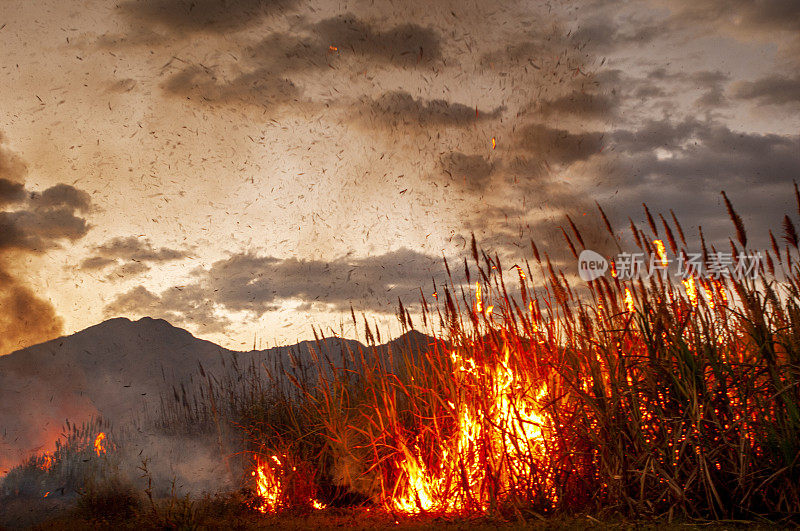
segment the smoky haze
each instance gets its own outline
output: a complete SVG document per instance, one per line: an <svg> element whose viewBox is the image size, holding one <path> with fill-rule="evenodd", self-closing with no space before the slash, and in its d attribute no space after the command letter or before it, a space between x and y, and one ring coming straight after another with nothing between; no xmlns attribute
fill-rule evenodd
<svg viewBox="0 0 800 531"><path fill-rule="evenodd" d="M89 224L84 216L91 210L91 202L88 194L69 185L59 183L40 192L26 189L27 166L22 159L8 147L5 137L0 131L0 309L0 355L58 336L62 332L63 322L50 302L38 294L22 273L31 259L40 256L63 242L73 242L83 237L89 231Z"/></svg>

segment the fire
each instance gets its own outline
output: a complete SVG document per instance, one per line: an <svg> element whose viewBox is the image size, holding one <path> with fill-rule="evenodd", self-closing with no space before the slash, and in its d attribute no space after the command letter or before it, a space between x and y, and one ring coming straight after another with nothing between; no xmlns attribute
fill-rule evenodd
<svg viewBox="0 0 800 531"><path fill-rule="evenodd" d="M635 313L635 305L632 294L629 288L625 288L624 302L629 313Z"/></svg>
<svg viewBox="0 0 800 531"><path fill-rule="evenodd" d="M476 289L475 298L475 302L474 307L475 313L483 313L483 306L481 286L479 282L476 282L475 285Z"/></svg>
<svg viewBox="0 0 800 531"><path fill-rule="evenodd" d="M687 296L692 306L696 308L698 303L698 296L697 287L695 281L693 277L688 278L682 281L685 288Z"/></svg>
<svg viewBox="0 0 800 531"><path fill-rule="evenodd" d="M656 249L656 253L660 261L660 265L665 268L668 267L668 261L664 245L662 240L658 239L652 241Z"/></svg>
<svg viewBox="0 0 800 531"><path fill-rule="evenodd" d="M256 478L256 493L262 499L262 503L257 509L264 514L277 512L286 505L287 497L292 502L291 497L287 491L287 474L289 468L284 457L284 461L276 455L272 455L268 461L257 460L255 469L250 474ZM318 510L325 509L327 505L306 494L302 502ZM291 472L297 472L297 467L290 467Z"/></svg>
<svg viewBox="0 0 800 531"><path fill-rule="evenodd" d="M268 513L277 511L282 495L282 484L275 472L269 463L256 462L256 469L252 472L252 476L256 477L256 492L262 499L264 503L257 509L263 513ZM275 454L270 458L279 468L282 464L280 460Z"/></svg>
<svg viewBox="0 0 800 531"><path fill-rule="evenodd" d="M508 349L504 349L504 355L494 363L479 365L472 359L465 359L457 351L450 354L464 396L459 397L458 404L447 403L455 413L456 425L453 435L444 438L436 453L437 466L427 466L418 448L403 447L404 460L399 464L402 473L389 504L391 509L405 513L429 512L458 513L473 509L488 510L494 496L488 486L488 469L501 470L502 484L492 486L508 493L528 483L532 474L545 468L548 453L547 442L553 420L543 411L542 402L549 392L546 383L535 384L511 367ZM556 498L555 492L547 492L551 500ZM545 481L550 491L552 477ZM478 392L481 397L471 396L471 392Z"/></svg>
<svg viewBox="0 0 800 531"><path fill-rule="evenodd" d="M724 285L720 280L716 279L712 279L713 284L716 289L716 292L722 301L723 305L726 305L728 302L728 297Z"/></svg>
<svg viewBox="0 0 800 531"><path fill-rule="evenodd" d="M496 149L497 142L495 137L492 137L491 141L493 150Z"/></svg>
<svg viewBox="0 0 800 531"><path fill-rule="evenodd" d="M99 456L106 453L106 450L103 442L106 438L106 434L104 432L100 432L96 437L93 444L96 454Z"/></svg>

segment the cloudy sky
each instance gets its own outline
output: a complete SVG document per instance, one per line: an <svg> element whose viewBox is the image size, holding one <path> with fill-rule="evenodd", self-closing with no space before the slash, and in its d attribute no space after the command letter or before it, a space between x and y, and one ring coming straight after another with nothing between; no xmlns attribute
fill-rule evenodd
<svg viewBox="0 0 800 531"><path fill-rule="evenodd" d="M795 0L643 0L639 1L303 0L0 0L0 354L116 316L158 316L231 348L288 343L311 336L311 325L338 330L351 304L391 330L397 297L412 303L442 275L441 257L461 257L473 232L486 247L513 261L527 258L530 237L557 260L570 263L557 229L567 214L602 248L593 202L603 204L618 227L642 218L641 202L662 213L672 208L690 234L701 224L709 239L723 241L731 233L719 192L726 189L758 244L792 207L792 179L800 178L800 4Z"/></svg>

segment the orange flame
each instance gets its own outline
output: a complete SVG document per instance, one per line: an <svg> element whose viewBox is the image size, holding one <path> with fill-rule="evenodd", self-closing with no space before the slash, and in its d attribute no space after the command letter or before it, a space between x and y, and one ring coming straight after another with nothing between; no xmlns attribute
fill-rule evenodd
<svg viewBox="0 0 800 531"><path fill-rule="evenodd" d="M668 261L664 245L662 240L657 239L653 241L653 243L656 249L656 253L658 256L660 261L660 265L665 268L668 266Z"/></svg>
<svg viewBox="0 0 800 531"><path fill-rule="evenodd" d="M689 277L689 278L682 280L682 282L685 288L687 296L692 306L696 308L698 303L698 294L697 287L695 281L693 277Z"/></svg>
<svg viewBox="0 0 800 531"><path fill-rule="evenodd" d="M475 313L483 313L483 307L481 287L479 282L475 283L476 290L475 299L475 303L474 307Z"/></svg>
<svg viewBox="0 0 800 531"><path fill-rule="evenodd" d="M274 512L278 509L282 494L282 484L272 468L268 463L257 462L256 469L252 472L252 476L256 477L256 491L263 501L262 505L258 509L260 512L265 513ZM278 466L282 465L280 459L275 455L270 457Z"/></svg>
<svg viewBox="0 0 800 531"><path fill-rule="evenodd" d="M633 299L632 294L629 288L625 288L624 302L629 313L635 313L635 304Z"/></svg>
<svg viewBox="0 0 800 531"><path fill-rule="evenodd" d="M274 513L280 510L287 496L285 478L284 474L285 466L284 462L276 455L272 455L270 458L271 463L257 460L255 469L250 474L256 478L256 493L262 499L262 503L257 509L263 513ZM325 509L327 506L314 498L303 500L316 510ZM297 467L292 467L291 470L296 471Z"/></svg>
<svg viewBox="0 0 800 531"><path fill-rule="evenodd" d="M714 278L712 281L717 293L725 306L728 302L728 297L723 282Z"/></svg>
<svg viewBox="0 0 800 531"><path fill-rule="evenodd" d="M106 434L103 432L99 432L94 441L94 448L97 455L99 456L106 453L106 450L104 446L103 442L106 438Z"/></svg>
<svg viewBox="0 0 800 531"><path fill-rule="evenodd" d="M509 365L509 349L504 349L504 358L493 365L480 367L471 359L463 359L456 351L450 354L458 375L467 383L491 382L485 390L488 394L486 402L465 400L458 405L447 403L456 412L456 432L438 448L438 464L435 468L426 465L418 448L402 447L404 458L400 465L402 475L389 502L390 508L399 512L415 514L422 512L435 511L452 514L462 512L472 507L487 510L492 500L490 492L486 489L487 467L478 456L489 456L492 468L503 468L503 483L499 488L510 489L517 483L529 477L533 469L545 463L547 452L546 443L552 420L542 409L541 403L549 391L546 382L534 387ZM557 498L555 492L550 492L551 499ZM548 486L553 484L548 477Z"/></svg>

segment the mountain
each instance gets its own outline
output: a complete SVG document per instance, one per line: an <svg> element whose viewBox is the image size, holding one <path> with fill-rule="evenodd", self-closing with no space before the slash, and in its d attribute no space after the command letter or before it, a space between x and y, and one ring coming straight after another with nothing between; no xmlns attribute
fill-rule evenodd
<svg viewBox="0 0 800 531"><path fill-rule="evenodd" d="M121 423L147 406L157 404L163 394L178 386L196 381L202 368L205 373L220 373L228 362L235 361L240 367L252 363L274 368L312 365L312 348L339 366L347 349L355 352L366 347L356 341L328 337L319 343L311 341L259 351L236 352L195 337L187 331L173 326L164 320L145 318L135 321L117 317L76 333L17 351L0 358L0 475L32 452L51 449L67 419L78 424L94 415L115 424ZM396 353L408 348L425 348L431 341L427 336L413 331L379 347L379 351Z"/></svg>

